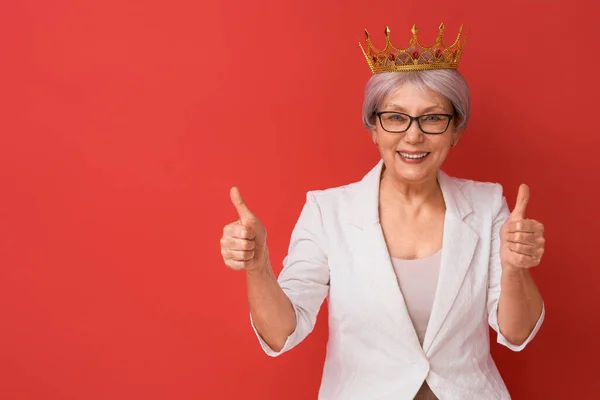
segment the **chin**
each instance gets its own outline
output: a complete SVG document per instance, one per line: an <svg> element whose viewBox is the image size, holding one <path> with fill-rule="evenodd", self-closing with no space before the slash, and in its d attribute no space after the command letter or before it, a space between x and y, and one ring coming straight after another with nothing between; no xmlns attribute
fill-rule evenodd
<svg viewBox="0 0 600 400"><path fill-rule="evenodd" d="M417 169L397 168L395 172L396 172L397 177L403 180L410 182L417 182L425 180L431 176L431 172L428 168L427 170L423 169Z"/></svg>
<svg viewBox="0 0 600 400"><path fill-rule="evenodd" d="M433 167L431 163L427 162L420 164L416 164L412 165L403 163L402 160L394 159L393 166L394 175L399 179L406 181L413 182L417 182L421 181L426 180L432 176L432 175L436 175L437 169Z"/></svg>

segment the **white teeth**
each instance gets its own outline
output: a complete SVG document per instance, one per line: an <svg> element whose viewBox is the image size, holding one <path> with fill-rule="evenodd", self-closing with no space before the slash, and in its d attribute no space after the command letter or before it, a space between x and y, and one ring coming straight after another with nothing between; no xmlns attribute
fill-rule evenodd
<svg viewBox="0 0 600 400"><path fill-rule="evenodd" d="M413 159L417 159L425 157L429 153L414 154L410 154L398 152L403 157Z"/></svg>

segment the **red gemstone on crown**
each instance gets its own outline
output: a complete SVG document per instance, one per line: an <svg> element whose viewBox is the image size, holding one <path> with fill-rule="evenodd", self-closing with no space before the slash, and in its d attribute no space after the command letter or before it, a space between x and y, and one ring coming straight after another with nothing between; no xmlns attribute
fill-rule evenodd
<svg viewBox="0 0 600 400"><path fill-rule="evenodd" d="M441 54L442 53L440 49L438 49L435 54L437 58L438 57L439 58Z"/></svg>
<svg viewBox="0 0 600 400"><path fill-rule="evenodd" d="M395 56L393 54L389 54L388 58L389 58L390 61L394 61L395 60Z"/></svg>
<svg viewBox="0 0 600 400"><path fill-rule="evenodd" d="M412 57L415 59L417 59L419 57L419 53L416 51L412 53Z"/></svg>

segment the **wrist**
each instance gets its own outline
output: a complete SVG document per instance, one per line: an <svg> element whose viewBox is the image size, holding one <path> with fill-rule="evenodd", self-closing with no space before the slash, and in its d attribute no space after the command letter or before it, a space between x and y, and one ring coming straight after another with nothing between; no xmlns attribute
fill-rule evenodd
<svg viewBox="0 0 600 400"><path fill-rule="evenodd" d="M268 249L265 247L263 254L255 259L253 263L250 267L246 268L247 275L258 276L264 275L268 275L272 270L270 266L270 262L268 254Z"/></svg>
<svg viewBox="0 0 600 400"><path fill-rule="evenodd" d="M529 272L527 268L523 268L517 267L508 264L502 266L502 278L505 279L521 279L524 277L529 274Z"/></svg>
<svg viewBox="0 0 600 400"><path fill-rule="evenodd" d="M266 265L262 264L263 265L254 265L248 268L246 268L246 275L250 277L263 277L270 274L269 273L270 268Z"/></svg>

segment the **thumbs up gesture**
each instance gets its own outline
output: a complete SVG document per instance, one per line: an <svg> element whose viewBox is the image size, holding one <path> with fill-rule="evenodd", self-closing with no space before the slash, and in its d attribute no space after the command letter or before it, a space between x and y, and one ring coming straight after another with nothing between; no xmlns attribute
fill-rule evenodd
<svg viewBox="0 0 600 400"><path fill-rule="evenodd" d="M544 231L544 226L540 222L526 218L526 210L530 195L530 188L523 183L519 188L517 199L515 207L509 217L502 226L500 234L501 238L501 244L500 255L503 268L530 268L538 265L544 252L545 239L543 235Z"/></svg>
<svg viewBox="0 0 600 400"><path fill-rule="evenodd" d="M257 217L252 213L245 203L238 189L235 187L230 190L230 198L237 211L239 220L229 224L224 227L223 235L220 241L221 247L221 254L226 265L234 270L254 270L266 267L268 264L268 253L266 245L266 231L264 227Z"/></svg>

